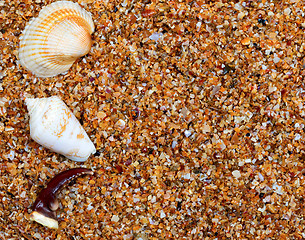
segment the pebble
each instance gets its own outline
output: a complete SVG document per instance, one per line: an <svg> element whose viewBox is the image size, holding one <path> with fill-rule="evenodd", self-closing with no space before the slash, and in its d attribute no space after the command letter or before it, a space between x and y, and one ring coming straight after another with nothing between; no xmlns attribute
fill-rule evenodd
<svg viewBox="0 0 305 240"><path fill-rule="evenodd" d="M239 170L234 170L233 172L232 170L232 174L236 179L237 177L237 179L241 177L241 174Z"/></svg>
<svg viewBox="0 0 305 240"><path fill-rule="evenodd" d="M161 219L166 217L166 215L163 210L161 210L160 215L160 217Z"/></svg>
<svg viewBox="0 0 305 240"><path fill-rule="evenodd" d="M118 222L119 221L119 217L117 215L113 215L111 219L111 221L116 222Z"/></svg>
<svg viewBox="0 0 305 240"><path fill-rule="evenodd" d="M184 133L186 137L190 137L192 134L192 132L188 130L185 130Z"/></svg>
<svg viewBox="0 0 305 240"><path fill-rule="evenodd" d="M249 37L245 37L247 38L242 39L241 43L243 44L241 45L249 45L251 41Z"/></svg>

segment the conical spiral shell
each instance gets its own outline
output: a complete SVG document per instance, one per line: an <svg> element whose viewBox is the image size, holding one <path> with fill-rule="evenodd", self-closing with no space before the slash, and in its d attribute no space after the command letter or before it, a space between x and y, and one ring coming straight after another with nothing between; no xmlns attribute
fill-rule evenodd
<svg viewBox="0 0 305 240"><path fill-rule="evenodd" d="M77 161L86 161L88 157L96 151L95 147L91 141L83 128L72 112L60 98L56 96L46 98L26 98L25 100L30 116L30 134L32 139L43 146L53 151L63 155L72 160Z"/></svg>
<svg viewBox="0 0 305 240"><path fill-rule="evenodd" d="M68 1L58 1L47 6L42 9L38 17L31 20L24 30L20 39L19 56L21 65L29 70L39 77L51 77L67 71L72 65L77 58L87 54L90 50L92 44L91 35L94 30L94 26L91 14L84 10L76 3Z"/></svg>

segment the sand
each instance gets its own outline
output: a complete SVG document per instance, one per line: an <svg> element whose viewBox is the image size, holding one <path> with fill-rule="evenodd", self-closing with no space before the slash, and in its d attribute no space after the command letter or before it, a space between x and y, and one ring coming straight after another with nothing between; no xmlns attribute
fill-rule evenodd
<svg viewBox="0 0 305 240"><path fill-rule="evenodd" d="M37 16L42 7L54 1L17 1L1 0L0 6L0 239L7 239L192 239L304 239L304 183L305 141L304 124L305 28L305 2L300 0L280 1L216 1L136 1L79 1L82 7L91 13L96 29L92 35L93 45L89 53L75 62L68 72L51 78L39 78L21 66L18 57L19 38L29 19ZM30 138L29 115L24 101L25 97L48 97L58 95L73 112L96 147L97 152L84 163L76 163L39 145ZM76 167L87 167L95 172L96 176L79 178L60 192L58 214L59 230L52 230L29 220L32 205L41 189L58 173Z"/></svg>

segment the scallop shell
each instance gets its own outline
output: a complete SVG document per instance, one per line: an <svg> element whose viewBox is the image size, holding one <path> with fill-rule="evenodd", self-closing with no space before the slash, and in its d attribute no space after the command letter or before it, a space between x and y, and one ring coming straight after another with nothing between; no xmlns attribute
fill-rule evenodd
<svg viewBox="0 0 305 240"><path fill-rule="evenodd" d="M24 30L20 39L19 58L22 66L23 66L39 77L51 77L67 71L72 65L77 58L87 54L90 50L92 43L91 35L94 30L94 26L91 14L84 10L76 3L68 1L58 1L47 6L42 9L38 17L31 20Z"/></svg>
<svg viewBox="0 0 305 240"><path fill-rule="evenodd" d="M46 98L26 98L25 100L30 116L30 134L32 139L43 146L53 151L63 155L72 160L81 162L87 160L90 155L96 152L95 146L91 141L83 128L72 112L60 98L56 96Z"/></svg>

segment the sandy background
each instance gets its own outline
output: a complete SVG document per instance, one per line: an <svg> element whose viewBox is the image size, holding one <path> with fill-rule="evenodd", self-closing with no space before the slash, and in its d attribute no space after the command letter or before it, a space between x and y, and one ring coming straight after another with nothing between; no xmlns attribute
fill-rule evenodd
<svg viewBox="0 0 305 240"><path fill-rule="evenodd" d="M94 43L89 54L78 60L66 74L50 78L38 78L19 65L18 58L18 46L20 34L29 20L37 16L42 7L54 1L17 1L1 0L0 6L0 239L239 239L304 239L304 190L305 135L304 131L305 19L305 2L296 0L282 1L207 2L203 1L78 1L92 15L96 29L92 36ZM69 107L82 124L98 151L83 164L73 162L40 146L30 138L29 117L23 97L47 97L58 95ZM79 165L96 171L96 178L82 177L59 193L60 207L58 211L59 231L51 230L28 220L28 211L39 192L53 176L62 171Z"/></svg>

